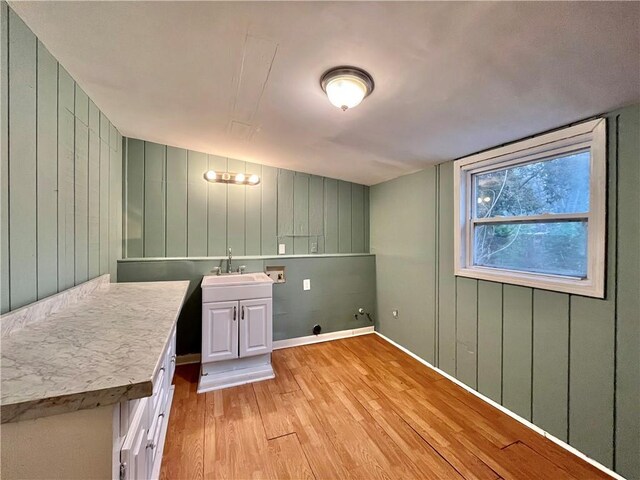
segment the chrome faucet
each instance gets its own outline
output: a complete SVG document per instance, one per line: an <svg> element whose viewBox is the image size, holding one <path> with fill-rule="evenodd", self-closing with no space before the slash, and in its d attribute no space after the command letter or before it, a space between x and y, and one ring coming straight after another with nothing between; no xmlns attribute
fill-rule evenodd
<svg viewBox="0 0 640 480"><path fill-rule="evenodd" d="M228 275L229 274L232 273L232 249L230 248L228 248L227 270Z"/></svg>

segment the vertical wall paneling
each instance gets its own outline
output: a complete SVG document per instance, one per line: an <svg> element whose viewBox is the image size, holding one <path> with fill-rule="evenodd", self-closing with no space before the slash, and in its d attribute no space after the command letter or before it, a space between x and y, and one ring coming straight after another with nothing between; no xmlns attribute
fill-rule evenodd
<svg viewBox="0 0 640 480"><path fill-rule="evenodd" d="M290 255L293 251L293 238L294 230L293 226L294 206L294 172L280 169L278 172L278 202L277 206L278 216L278 244L285 244L285 252Z"/></svg>
<svg viewBox="0 0 640 480"><path fill-rule="evenodd" d="M245 197L247 186L230 184L228 188L227 236L228 242L228 247L232 249L233 255L245 255L245 211L246 199ZM246 167L246 162L234 159L228 159L228 168L230 172L241 173L245 173Z"/></svg>
<svg viewBox="0 0 640 480"><path fill-rule="evenodd" d="M309 183L309 230L310 240L309 249L310 253L324 253L324 181L322 177L316 176L311 176Z"/></svg>
<svg viewBox="0 0 640 480"><path fill-rule="evenodd" d="M502 381L501 377L502 367L502 303L502 284L484 281L478 281L478 340L477 351L478 373L478 391L501 404L502 390Z"/></svg>
<svg viewBox="0 0 640 480"><path fill-rule="evenodd" d="M89 191L88 218L89 256L88 260L89 266L89 278L94 278L100 274L100 146L99 129L100 113L95 104L90 99L89 104Z"/></svg>
<svg viewBox="0 0 640 480"><path fill-rule="evenodd" d="M567 413L568 404L567 389L569 370L568 360L569 356L568 346L569 324L569 296L565 294L540 290L533 290L533 362L532 421L536 424L560 439L566 441L568 424Z"/></svg>
<svg viewBox="0 0 640 480"><path fill-rule="evenodd" d="M261 227L261 251L262 255L272 255L277 253L277 198L278 172L276 168L266 166L262 166L262 173L261 190L262 194Z"/></svg>
<svg viewBox="0 0 640 480"><path fill-rule="evenodd" d="M338 253L346 253L351 252L352 244L352 235L351 224L352 212L351 205L352 201L351 190L351 184L344 181L338 181Z"/></svg>
<svg viewBox="0 0 640 480"><path fill-rule="evenodd" d="M273 255L278 253L277 243L285 243L285 254L366 253L369 247L369 187L293 171L285 170L133 139L126 139L125 187L127 194L123 208L126 213L127 234L124 239L128 258L148 257L225 256L230 246L235 256L250 255ZM260 175L262 181L256 186L205 182L203 175L207 169L219 172L231 172ZM342 243L339 249L339 215L343 228ZM111 153L107 144L106 158Z"/></svg>
<svg viewBox="0 0 640 480"><path fill-rule="evenodd" d="M583 297L571 296L571 311L569 399L569 441L574 446L607 466L611 467L613 458L613 420L614 352L614 322L613 301L602 301ZM594 435L595 430L599 435Z"/></svg>
<svg viewBox="0 0 640 480"><path fill-rule="evenodd" d="M109 167L110 161L108 127L106 137L103 136L103 125L108 125L108 119L100 112L99 119L100 153L100 174L100 185L99 189L100 193L99 207L100 211L100 274L108 273L109 269L109 191L110 187L109 182ZM137 211L129 211L127 218L127 228L132 227L131 219L137 220L132 232L133 236L130 244L127 236L126 247L132 246L134 252L138 251L142 257L142 212L141 210L142 202L139 202L140 209ZM143 151L139 155L141 166L143 163ZM139 185L140 189L136 194L142 193L141 185ZM125 193L128 195L128 189Z"/></svg>
<svg viewBox="0 0 640 480"><path fill-rule="evenodd" d="M293 254L309 254L309 186L310 178L308 174L295 173L294 178L294 221Z"/></svg>
<svg viewBox="0 0 640 480"><path fill-rule="evenodd" d="M109 182L110 186L109 197L109 271L112 283L117 281L117 260L122 258L122 216L123 212L122 207L122 137L114 126L110 124L110 171Z"/></svg>
<svg viewBox="0 0 640 480"><path fill-rule="evenodd" d="M439 214L438 243L439 247L438 258L438 316L438 367L450 374L455 374L456 355L455 311L456 301L455 290L456 286L453 268L453 236L454 228L452 211L453 213L453 163L449 162L439 165Z"/></svg>
<svg viewBox="0 0 640 480"><path fill-rule="evenodd" d="M111 271L115 273L117 258L121 258L122 170L110 180L108 170L111 165L121 168L121 148L116 145L110 152L110 137L122 139L116 129L109 125L105 116L106 148L104 152L100 135L102 114L94 103L6 2L0 1L1 83L0 202L0 312L4 313L74 286L109 270L108 261L112 260ZM109 256L108 237L104 243L104 263L102 231L109 232L109 221L113 222L120 247ZM103 228L101 203L103 191L107 194ZM110 182L114 201L109 215L108 200ZM106 159L105 176L102 171L102 156Z"/></svg>
<svg viewBox="0 0 640 480"><path fill-rule="evenodd" d="M573 446L587 453L596 460L609 467L613 467L615 353L616 275L616 249L617 234L616 230L617 140L618 125L616 116L608 121L608 185L607 228L608 234L606 263L607 267L606 296L604 300L575 296L571 296L570 337L569 414L569 440Z"/></svg>
<svg viewBox="0 0 640 480"><path fill-rule="evenodd" d="M166 230L165 234L166 242L166 257L185 257L187 254L187 153L184 149L173 147L167 147L166 156Z"/></svg>
<svg viewBox="0 0 640 480"><path fill-rule="evenodd" d="M145 161L145 142L133 139L128 139L128 155L126 164L127 174L126 190L127 213L127 234L126 243L127 257L144 257L143 237L144 221L144 211ZM104 174L108 179L109 171L109 144L103 140L103 147L101 153L101 177ZM106 208L106 219L108 223L108 188L101 200L101 209Z"/></svg>
<svg viewBox="0 0 640 480"><path fill-rule="evenodd" d="M640 477L640 415L638 415L638 402L640 398L640 322L638 318L640 310L640 297L637 292L640 281L640 217L638 213L640 206L640 191L637 187L640 183L640 139L638 135L640 128L640 107L636 106L622 112L619 117L619 127L618 149L619 157L625 161L618 161L617 186L618 197L617 206L617 279L616 308L617 318L616 341L616 381L615 470L627 478Z"/></svg>
<svg viewBox="0 0 640 480"><path fill-rule="evenodd" d="M227 227L228 197L228 190L229 188L227 184L206 182L208 191L208 255L213 256L227 255L227 238L228 234ZM218 172L224 172L228 171L228 162L226 158L213 155L208 155L208 169Z"/></svg>
<svg viewBox="0 0 640 480"><path fill-rule="evenodd" d="M460 357L467 352L467 339L473 343L474 305L477 301L477 390L603 464L628 478L640 477L640 418L637 413L640 394L640 325L638 321L640 270L640 194L637 186L640 182L640 107L635 105L607 114L608 134L606 297L598 299L479 280L475 291L472 280L455 277L453 270L453 161L437 165L437 215L434 221L438 237L432 248L429 229L404 227L400 236L392 237L391 232L406 224L407 211L420 224L428 215L423 191L430 188L426 179L420 179L429 169L371 187L371 251L376 255L378 326L382 332L429 361L428 353L424 353L421 326L427 323L426 317L413 325L411 316L403 315L403 309L418 310L414 296L394 286L410 275L420 284L420 296L430 290L428 280L410 269L422 262L430 248L436 252L437 300L426 307L436 313L438 366L468 384L472 384L473 364ZM400 319L392 319L390 312L400 306Z"/></svg>
<svg viewBox="0 0 640 480"><path fill-rule="evenodd" d="M245 191L245 255L261 255L261 240L262 236L261 232L262 204L262 182L257 185L244 187ZM246 168L248 175L255 174L262 177L262 170L260 165L251 164L247 164Z"/></svg>
<svg viewBox="0 0 640 480"><path fill-rule="evenodd" d="M478 324L477 309L477 280L459 277L457 281L456 313L456 377L472 388L477 389L477 328Z"/></svg>
<svg viewBox="0 0 640 480"><path fill-rule="evenodd" d="M2 47L0 51L0 95L0 126L0 214L0 313L6 313L10 308L9 248L9 158L8 135L8 120L9 116L8 103L8 46L9 42L8 35L8 22L9 12L8 5L4 2L0 2L0 40Z"/></svg>
<svg viewBox="0 0 640 480"><path fill-rule="evenodd" d="M89 173L88 145L89 141L88 128L88 97L76 83L75 88L75 169L74 177L75 191L74 216L75 236L75 284L81 283L88 280L88 231Z"/></svg>
<svg viewBox="0 0 640 480"><path fill-rule="evenodd" d="M325 179L324 184L324 227L325 249L325 253L338 253L338 181L333 179Z"/></svg>
<svg viewBox="0 0 640 480"><path fill-rule="evenodd" d="M531 388L532 346L532 289L510 285L505 285L503 293L503 405L524 418L531 420Z"/></svg>
<svg viewBox="0 0 640 480"><path fill-rule="evenodd" d="M37 212L36 195L36 75L37 40L34 35L14 12L10 10L9 19L9 122L8 126L11 137L9 144L9 199L10 291L10 305L12 309L25 305L37 299L36 219Z"/></svg>
<svg viewBox="0 0 640 480"><path fill-rule="evenodd" d="M208 199L207 192L208 184L203 177L204 172L208 170L208 160L206 154L198 152L188 151L187 168L188 166L188 208L187 215L188 219L187 230L187 236L188 244L187 255L191 257L206 256L208 244L207 238L207 215Z"/></svg>
<svg viewBox="0 0 640 480"><path fill-rule="evenodd" d="M74 81L60 64L58 70L58 289L63 290L74 285L75 281L74 262L74 244L75 240L74 223L74 136Z"/></svg>
<svg viewBox="0 0 640 480"><path fill-rule="evenodd" d="M365 187L362 185L352 184L351 193L351 231L351 252L363 252L365 243L365 226L364 215L365 211L364 206L364 191Z"/></svg>
<svg viewBox="0 0 640 480"><path fill-rule="evenodd" d="M165 186L166 170L166 146L151 142L145 142L144 159L144 257L164 257L166 253L165 223L166 217L166 197Z"/></svg>
<svg viewBox="0 0 640 480"><path fill-rule="evenodd" d="M367 185L364 188L364 244L364 252L370 252L370 189ZM434 203L434 209L436 204ZM435 188L434 193L435 195Z"/></svg>
<svg viewBox="0 0 640 480"><path fill-rule="evenodd" d="M42 44L38 41L37 64L37 225L37 264L38 282L37 291L39 299L55 294L58 290L57 249L57 110L57 62Z"/></svg>

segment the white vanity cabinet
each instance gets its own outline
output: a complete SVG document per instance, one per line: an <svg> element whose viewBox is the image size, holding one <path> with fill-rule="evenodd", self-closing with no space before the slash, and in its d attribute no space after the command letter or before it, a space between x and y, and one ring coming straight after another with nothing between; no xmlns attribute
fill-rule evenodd
<svg viewBox="0 0 640 480"><path fill-rule="evenodd" d="M202 331L202 362L204 363L270 353L272 349L272 299L268 298L237 301L204 303L202 309L203 320Z"/></svg>
<svg viewBox="0 0 640 480"><path fill-rule="evenodd" d="M174 328L153 380L153 392L151 396L121 403L119 407L120 421L120 437L115 446L120 445L118 471L118 479L123 480L159 479L162 456L167 429L168 419L172 403L174 389L172 381L175 370L176 354L176 332Z"/></svg>
<svg viewBox="0 0 640 480"><path fill-rule="evenodd" d="M272 337L272 280L264 273L257 274L225 275L204 277L202 284L203 299L202 308L202 365L198 393L275 377L271 365Z"/></svg>

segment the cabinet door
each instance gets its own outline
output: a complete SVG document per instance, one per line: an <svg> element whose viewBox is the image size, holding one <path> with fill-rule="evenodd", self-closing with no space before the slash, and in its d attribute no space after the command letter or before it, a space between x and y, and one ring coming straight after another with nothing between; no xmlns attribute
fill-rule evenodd
<svg viewBox="0 0 640 480"><path fill-rule="evenodd" d="M205 303L202 307L202 363L222 360L238 358L238 302L235 301L231 302L225 302Z"/></svg>
<svg viewBox="0 0 640 480"><path fill-rule="evenodd" d="M123 444L120 454L121 465L125 473L124 478L127 480L146 480L148 477L148 464L147 431L148 427L147 418L147 398L142 398L140 406L135 415Z"/></svg>
<svg viewBox="0 0 640 480"><path fill-rule="evenodd" d="M248 300L240 301L240 356L243 357L268 353L272 351L272 298Z"/></svg>

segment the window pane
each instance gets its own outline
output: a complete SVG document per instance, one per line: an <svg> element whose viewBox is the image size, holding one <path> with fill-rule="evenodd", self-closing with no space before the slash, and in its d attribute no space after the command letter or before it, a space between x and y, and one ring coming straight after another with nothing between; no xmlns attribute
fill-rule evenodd
<svg viewBox="0 0 640 480"><path fill-rule="evenodd" d="M487 173L473 175L475 218L536 215L551 213L580 213L589 211L589 202L590 154L588 150L560 157Z"/></svg>
<svg viewBox="0 0 640 480"><path fill-rule="evenodd" d="M552 274L585 278L587 273L587 222L576 221L570 222L520 224L492 224L476 226L474 234L474 265L508 269L528 272Z"/></svg>

